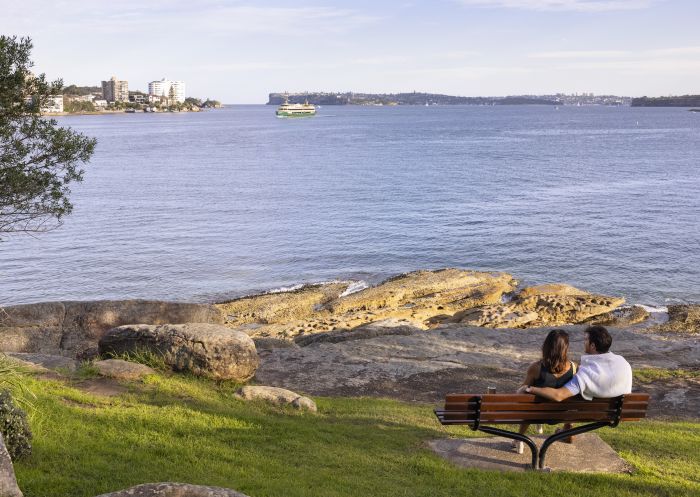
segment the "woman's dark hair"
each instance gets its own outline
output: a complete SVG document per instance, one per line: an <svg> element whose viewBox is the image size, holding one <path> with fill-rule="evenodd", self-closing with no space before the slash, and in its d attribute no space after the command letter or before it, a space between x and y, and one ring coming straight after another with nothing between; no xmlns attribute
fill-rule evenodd
<svg viewBox="0 0 700 497"><path fill-rule="evenodd" d="M612 343L612 338L605 327L598 325L594 326L590 326L583 332L588 335L589 343L595 344L596 352L601 353L607 353Z"/></svg>
<svg viewBox="0 0 700 497"><path fill-rule="evenodd" d="M543 367L554 374L563 372L567 369L569 361L568 357L569 341L569 334L565 331L560 329L556 329L549 332L542 346L542 358L541 362Z"/></svg>

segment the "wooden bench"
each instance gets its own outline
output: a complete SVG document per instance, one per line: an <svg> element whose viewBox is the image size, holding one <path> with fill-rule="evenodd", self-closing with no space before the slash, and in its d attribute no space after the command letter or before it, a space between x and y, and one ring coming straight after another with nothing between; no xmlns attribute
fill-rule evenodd
<svg viewBox="0 0 700 497"><path fill-rule="evenodd" d="M615 427L622 421L637 421L645 417L650 395L642 393L634 393L608 399L595 399L588 401L578 396L559 402L552 401L529 394L451 394L446 396L444 409L435 409L435 413L442 425L469 425L471 429L524 442L530 448L532 455L532 469L544 469L544 463L547 450L551 444L565 438L608 426ZM548 437L539 450L531 437L514 432L487 425L522 424L522 423L535 424L581 423L587 424L558 432Z"/></svg>

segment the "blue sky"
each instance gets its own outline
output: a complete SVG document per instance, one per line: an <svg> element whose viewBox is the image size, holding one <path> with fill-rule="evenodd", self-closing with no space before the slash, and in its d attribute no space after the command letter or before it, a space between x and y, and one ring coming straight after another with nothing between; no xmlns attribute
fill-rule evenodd
<svg viewBox="0 0 700 497"><path fill-rule="evenodd" d="M589 92L637 96L700 93L700 0L456 0L356 1L112 0L22 0L1 0L0 33L29 36L34 40L35 71L82 85L95 85L113 75L129 81L130 89L146 89L146 82L164 77L186 81L188 95L216 98L228 103L264 103L270 91L437 92L464 96Z"/></svg>

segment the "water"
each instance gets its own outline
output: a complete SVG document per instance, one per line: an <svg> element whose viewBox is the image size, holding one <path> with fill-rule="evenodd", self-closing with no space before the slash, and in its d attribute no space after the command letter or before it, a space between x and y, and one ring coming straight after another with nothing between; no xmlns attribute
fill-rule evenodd
<svg viewBox="0 0 700 497"><path fill-rule="evenodd" d="M566 282L593 292L625 296L630 302L659 305L676 302L700 302L700 116L682 109L523 106L491 107L323 107L314 119L276 120L272 106L239 106L196 114L77 116L60 118L60 123L98 138L98 148L82 183L73 187L74 212L60 229L34 237L14 235L0 243L0 303L13 304L52 300L144 298L208 301L306 282L352 279L374 283L390 275L420 268L457 267L511 272L524 283Z"/></svg>

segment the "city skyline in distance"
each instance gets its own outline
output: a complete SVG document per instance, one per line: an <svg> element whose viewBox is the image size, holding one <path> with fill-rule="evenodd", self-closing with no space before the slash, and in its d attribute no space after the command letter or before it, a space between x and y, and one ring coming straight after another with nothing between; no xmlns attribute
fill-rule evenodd
<svg viewBox="0 0 700 497"><path fill-rule="evenodd" d="M700 93L700 39L695 21L700 17L700 3L690 1L642 0L462 0L385 2L378 6L366 1L255 2L211 0L194 5L180 0L143 2L132 0L109 4L71 0L55 3L42 0L28 0L21 5L5 5L0 27L2 34L32 37L35 72L45 72L50 79L61 77L65 83L94 86L114 75L129 82L129 88L146 90L148 82L163 76L187 82L187 96L216 98L226 103L264 103L271 91L311 91L385 93L419 91L465 96L577 93L653 96Z"/></svg>

